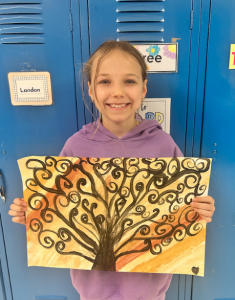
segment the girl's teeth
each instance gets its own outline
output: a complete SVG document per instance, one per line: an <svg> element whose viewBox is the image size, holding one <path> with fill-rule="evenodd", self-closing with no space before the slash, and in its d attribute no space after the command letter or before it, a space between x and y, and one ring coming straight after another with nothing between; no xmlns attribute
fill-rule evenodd
<svg viewBox="0 0 235 300"><path fill-rule="evenodd" d="M118 108L126 106L126 104L122 104L124 105L110 105L111 107Z"/></svg>

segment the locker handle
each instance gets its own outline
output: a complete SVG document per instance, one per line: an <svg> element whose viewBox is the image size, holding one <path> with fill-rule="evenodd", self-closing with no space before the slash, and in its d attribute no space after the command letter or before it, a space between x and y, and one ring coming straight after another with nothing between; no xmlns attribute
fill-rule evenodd
<svg viewBox="0 0 235 300"><path fill-rule="evenodd" d="M5 203L6 203L5 196L4 186L3 182L3 178L1 168L0 171L0 197L2 198L2 202Z"/></svg>

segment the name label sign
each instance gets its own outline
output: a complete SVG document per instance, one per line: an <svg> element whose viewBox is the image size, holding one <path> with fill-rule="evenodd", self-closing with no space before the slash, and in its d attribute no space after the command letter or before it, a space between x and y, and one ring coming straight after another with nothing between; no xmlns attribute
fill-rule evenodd
<svg viewBox="0 0 235 300"><path fill-rule="evenodd" d="M9 84L10 87L11 101L13 105L28 105L39 106L50 105L52 104L52 100L51 81L49 72L21 72L13 73L13 72L8 74Z"/></svg>
<svg viewBox="0 0 235 300"><path fill-rule="evenodd" d="M24 98L28 97L33 98L37 98L39 97L44 98L45 94L44 92L43 81L41 80L36 81L36 82L32 80L32 81L29 80L27 81L20 80L16 82L17 86L18 98Z"/></svg>
<svg viewBox="0 0 235 300"><path fill-rule="evenodd" d="M133 45L142 55L147 65L148 71L150 73L174 73L178 72L178 44L176 43L162 43L160 44L149 44Z"/></svg>

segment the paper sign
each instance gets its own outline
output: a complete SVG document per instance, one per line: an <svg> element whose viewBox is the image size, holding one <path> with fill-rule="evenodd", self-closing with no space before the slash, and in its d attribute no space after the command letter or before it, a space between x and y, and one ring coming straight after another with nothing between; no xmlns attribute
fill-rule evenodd
<svg viewBox="0 0 235 300"><path fill-rule="evenodd" d="M178 71L178 44L176 43L163 43L159 44L153 44L149 45L149 44L134 45L135 48L141 53L144 58L147 65L148 71L148 72L159 73L165 72L168 73L173 73Z"/></svg>
<svg viewBox="0 0 235 300"><path fill-rule="evenodd" d="M156 120L157 120L160 125L162 126L163 130L169 134L170 132L170 111L171 99L169 98L146 98L137 112L143 119Z"/></svg>
<svg viewBox="0 0 235 300"><path fill-rule="evenodd" d="M231 44L230 51L230 56L229 69L235 69L235 44Z"/></svg>
<svg viewBox="0 0 235 300"><path fill-rule="evenodd" d="M35 84L35 80L19 80L17 81L16 82L17 88L18 98L29 98L27 97L34 98L40 98L38 97L44 98L44 93L43 80L38 80Z"/></svg>
<svg viewBox="0 0 235 300"><path fill-rule="evenodd" d="M11 101L14 106L25 105L41 106L48 105L52 105L52 94L50 72L12 72L8 74L9 85L11 97Z"/></svg>

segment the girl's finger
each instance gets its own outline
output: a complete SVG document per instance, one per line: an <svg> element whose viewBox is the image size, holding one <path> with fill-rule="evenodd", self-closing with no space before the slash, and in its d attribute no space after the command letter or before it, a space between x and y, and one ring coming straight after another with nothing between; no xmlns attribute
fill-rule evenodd
<svg viewBox="0 0 235 300"><path fill-rule="evenodd" d="M12 220L13 222L18 223L25 225L26 225L25 217L13 217Z"/></svg>
<svg viewBox="0 0 235 300"><path fill-rule="evenodd" d="M207 217L211 218L213 214L211 211L209 211L201 209L193 209L202 217Z"/></svg>
<svg viewBox="0 0 235 300"><path fill-rule="evenodd" d="M193 202L204 203L213 204L214 206L214 199L212 197L208 196L203 196L205 197L197 197L193 199Z"/></svg>
<svg viewBox="0 0 235 300"><path fill-rule="evenodd" d="M27 205L23 198L15 198L13 202L15 204L19 206L23 206L21 205L26 206L27 206Z"/></svg>
<svg viewBox="0 0 235 300"><path fill-rule="evenodd" d="M213 220L211 218L207 217L201 216L202 220L204 220L208 223L209 223Z"/></svg>
<svg viewBox="0 0 235 300"><path fill-rule="evenodd" d="M20 216L25 216L25 212L20 212L12 210L11 210L7 213L12 216L17 216L22 217Z"/></svg>
<svg viewBox="0 0 235 300"><path fill-rule="evenodd" d="M24 206L19 206L15 204L11 204L10 207L11 210L16 211L25 211L28 209Z"/></svg>
<svg viewBox="0 0 235 300"><path fill-rule="evenodd" d="M207 211L211 211L213 210L213 206L210 204L198 203L192 202L191 205L193 208L206 210Z"/></svg>

